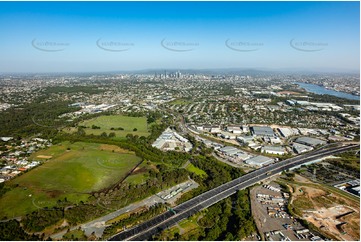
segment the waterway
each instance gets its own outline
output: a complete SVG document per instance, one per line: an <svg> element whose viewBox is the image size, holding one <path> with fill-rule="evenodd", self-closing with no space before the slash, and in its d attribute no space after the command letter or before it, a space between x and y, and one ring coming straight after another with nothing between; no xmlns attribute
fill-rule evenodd
<svg viewBox="0 0 361 242"><path fill-rule="evenodd" d="M353 95L348 93L341 92L327 89L324 87L318 85L306 83L298 82L293 82L303 88L308 92L309 92L317 94L325 94L332 95L338 97L347 99L352 100L360 100L360 96Z"/></svg>

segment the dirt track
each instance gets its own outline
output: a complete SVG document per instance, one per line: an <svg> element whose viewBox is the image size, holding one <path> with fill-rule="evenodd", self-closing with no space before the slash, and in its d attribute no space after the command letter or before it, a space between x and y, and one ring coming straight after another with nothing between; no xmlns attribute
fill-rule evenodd
<svg viewBox="0 0 361 242"><path fill-rule="evenodd" d="M311 204L309 205L314 208L303 210L303 218L327 233L331 234L340 240L353 241L359 241L360 233L360 208L351 201L337 194L333 194L321 189L319 189L305 185L299 186L292 184L295 189L292 195L294 201L298 199L303 199L307 198ZM297 182L308 183L313 184L310 181L297 175L294 180ZM347 213L348 212L354 212L346 216L336 219L337 216ZM339 229L336 227L343 222L347 222Z"/></svg>

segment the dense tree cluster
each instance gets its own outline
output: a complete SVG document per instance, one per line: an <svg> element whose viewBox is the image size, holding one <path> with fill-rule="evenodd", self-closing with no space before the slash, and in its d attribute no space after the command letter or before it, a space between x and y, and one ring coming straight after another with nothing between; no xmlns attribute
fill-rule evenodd
<svg viewBox="0 0 361 242"><path fill-rule="evenodd" d="M102 207L93 202L94 203L85 203L81 202L76 205L66 201L66 199L51 208L39 209L27 215L22 219L22 223L26 231L31 232L38 232L42 231L47 227L55 224L59 222L64 219L66 219L70 226L75 225L98 217L104 214L108 210L104 207Z"/></svg>
<svg viewBox="0 0 361 242"><path fill-rule="evenodd" d="M94 219L103 215L108 210L104 207L98 206L97 204L87 203L81 203L75 206L72 206L64 211L64 217L70 225L76 225L92 219Z"/></svg>
<svg viewBox="0 0 361 242"><path fill-rule="evenodd" d="M54 208L56 207L49 209L42 209L35 211L30 214L26 215L24 219L22 221L23 226L26 231L38 232L41 231L46 228L46 227L54 224L64 217L64 210L60 208Z"/></svg>
<svg viewBox="0 0 361 242"><path fill-rule="evenodd" d="M160 112L152 112L148 114L147 117L147 123L150 124L156 122L157 119L161 118L163 114Z"/></svg>
<svg viewBox="0 0 361 242"><path fill-rule="evenodd" d="M121 127L115 128L111 127L113 128L110 128L110 130L123 130L125 129Z"/></svg>
<svg viewBox="0 0 361 242"><path fill-rule="evenodd" d="M359 154L356 154L356 151L348 151L350 152L346 152L336 155L341 158L337 159L327 159L327 162L333 165L341 168L347 170L351 171L357 174L361 173L360 172L360 159Z"/></svg>
<svg viewBox="0 0 361 242"><path fill-rule="evenodd" d="M35 102L30 104L26 104L21 107L12 107L2 112L2 115L0 115L0 125L1 129L0 136L13 136L27 137L31 136L35 134L42 133L44 137L51 137L55 136L57 132L57 128L61 126L66 125L66 118L61 119L59 116L65 113L78 110L78 108L67 106L71 103L64 101L57 101L55 102L44 102L46 103Z"/></svg>
<svg viewBox="0 0 361 242"><path fill-rule="evenodd" d="M54 208L40 209L32 213L25 216L22 221L25 230L29 232L38 232L42 231L47 227L58 223L64 218L72 226L94 219L111 211L122 207L150 196L160 191L185 181L190 176L200 184L198 188L191 191L182 196L181 201L184 201L205 191L229 181L242 175L244 173L240 170L226 165L218 161L213 156L207 156L204 145L198 143L200 152L195 152L193 155L185 153L172 151L164 152L157 149L151 146L152 142L170 125L166 123L157 124L153 123L149 128L152 133L147 137L128 134L125 140L118 141L110 139L108 135L85 135L84 128L79 127L77 132L72 134L58 133L53 140L55 142L67 141L74 142L79 141L117 145L122 148L133 151L146 162L154 163L156 166L147 166L145 169L146 179L144 183L135 185L123 182L102 191L97 191L90 194L89 201L84 203L74 204L67 202L57 204ZM227 236L222 232L226 229L223 224L227 224L233 213L230 214L226 208L222 208L220 214L218 210L213 213L219 215L222 222L216 229L207 231L199 238L206 239L217 237L225 239L232 236ZM142 216L140 220L149 218L153 215L165 211L163 207L156 206L152 208L145 215L135 214L130 220L124 221L113 226L105 233L111 234L111 229L119 228L125 223L130 224L137 220L135 216ZM205 171L208 176L204 177L200 177L180 167L188 161L190 161L193 165ZM158 117L159 114L153 117Z"/></svg>
<svg viewBox="0 0 361 242"><path fill-rule="evenodd" d="M206 172L208 176L203 183L206 188L209 189L213 188L231 180L240 177L245 173L241 169L235 168L227 165L220 162L215 158L211 156L203 156L199 155L192 158L192 164Z"/></svg>
<svg viewBox="0 0 361 242"><path fill-rule="evenodd" d="M103 204L109 209L115 210L125 206L133 202L138 201L144 199L161 191L168 188L185 181L188 179L189 173L186 169L169 169L167 166L157 165L158 172L150 168L148 172L148 177L144 183L133 185L135 184L122 183L110 190L106 192L94 193L94 195L98 200L98 204Z"/></svg>
<svg viewBox="0 0 361 242"><path fill-rule="evenodd" d="M192 177L199 185L199 187L188 192L182 195L177 201L178 204L182 203L208 190L218 186L232 180L238 178L245 173L240 169L229 166L222 163L217 160L211 156L205 156L200 155L192 157L191 162L193 165L203 170L207 173L207 177L201 177L196 175L192 173Z"/></svg>
<svg viewBox="0 0 361 242"><path fill-rule="evenodd" d="M10 190L10 188L6 186L5 187L5 183L0 183L0 197L8 191Z"/></svg>
<svg viewBox="0 0 361 242"><path fill-rule="evenodd" d="M256 232L256 227L251 212L249 197L249 189L245 190L241 190L234 195L219 202L203 211L199 212L192 216L192 220L195 220L198 226L196 229L181 235L177 233L173 235L164 231L152 237L152 240L172 240L189 241L187 240L196 241L236 241L245 239L248 236Z"/></svg>
<svg viewBox="0 0 361 242"><path fill-rule="evenodd" d="M93 125L92 124L91 129L100 129L102 127L94 125Z"/></svg>
<svg viewBox="0 0 361 242"><path fill-rule="evenodd" d="M0 237L2 241L14 241L12 240L19 241L35 241L40 239L39 237L33 234L29 234L24 231L17 220L9 220L11 221L4 222L0 222Z"/></svg>
<svg viewBox="0 0 361 242"><path fill-rule="evenodd" d="M143 212L138 212L130 214L130 216L112 224L112 225L105 228L103 235L103 239L111 236L115 234L119 229L123 229L125 227L129 227L136 224L149 219L161 213L166 211L167 207L163 204L159 203L150 207L147 211Z"/></svg>

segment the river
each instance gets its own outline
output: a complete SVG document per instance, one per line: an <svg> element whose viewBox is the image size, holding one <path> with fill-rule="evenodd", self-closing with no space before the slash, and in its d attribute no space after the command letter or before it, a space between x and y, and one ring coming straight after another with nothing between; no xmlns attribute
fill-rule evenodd
<svg viewBox="0 0 361 242"><path fill-rule="evenodd" d="M308 92L314 93L317 94L325 94L332 95L338 97L347 99L352 100L360 100L360 96L358 96L342 92L331 90L330 90L318 85L300 82L293 82L303 88Z"/></svg>

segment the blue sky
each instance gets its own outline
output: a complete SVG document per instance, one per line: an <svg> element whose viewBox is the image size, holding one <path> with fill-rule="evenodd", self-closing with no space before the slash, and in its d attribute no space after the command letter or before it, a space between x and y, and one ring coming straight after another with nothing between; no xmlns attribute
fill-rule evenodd
<svg viewBox="0 0 361 242"><path fill-rule="evenodd" d="M359 71L360 61L360 49L359 2L157 2L153 3L145 2L0 2L0 72L62 72L135 70L153 68L192 68L196 69L211 68L249 68L322 71Z"/></svg>

